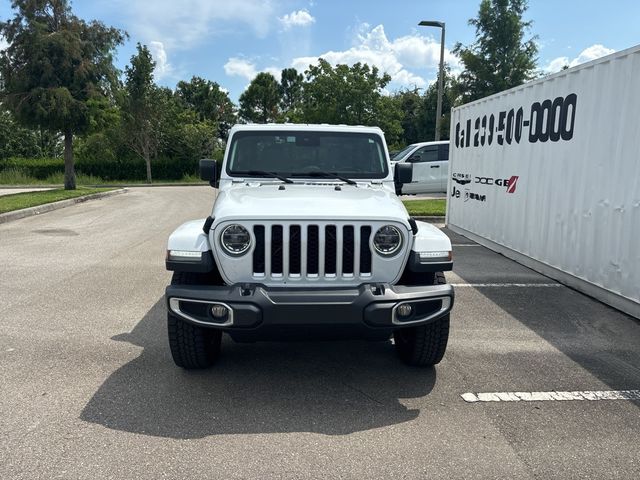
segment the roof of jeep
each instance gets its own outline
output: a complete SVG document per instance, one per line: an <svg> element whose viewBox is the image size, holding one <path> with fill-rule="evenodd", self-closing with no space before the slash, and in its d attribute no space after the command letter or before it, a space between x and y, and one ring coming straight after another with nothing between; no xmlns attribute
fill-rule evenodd
<svg viewBox="0 0 640 480"><path fill-rule="evenodd" d="M233 126L230 132L231 134L238 131L263 131L268 130L289 131L320 131L343 132L351 132L372 133L384 135L383 131L379 127L365 126L338 125L324 124L305 124L283 123L270 123L268 124L238 124Z"/></svg>

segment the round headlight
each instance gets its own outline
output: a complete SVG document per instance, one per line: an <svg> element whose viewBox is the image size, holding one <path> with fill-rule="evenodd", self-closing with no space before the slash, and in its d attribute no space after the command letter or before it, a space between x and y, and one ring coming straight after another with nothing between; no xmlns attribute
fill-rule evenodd
<svg viewBox="0 0 640 480"><path fill-rule="evenodd" d="M247 252L251 245L251 237L247 229L242 226L237 224L227 226L223 231L220 238L222 246L226 252L232 255L241 255Z"/></svg>
<svg viewBox="0 0 640 480"><path fill-rule="evenodd" d="M382 227L378 230L373 238L373 244L376 251L381 255L388 256L395 254L400 249L402 242L402 236L399 230L395 227L391 225L387 225Z"/></svg>

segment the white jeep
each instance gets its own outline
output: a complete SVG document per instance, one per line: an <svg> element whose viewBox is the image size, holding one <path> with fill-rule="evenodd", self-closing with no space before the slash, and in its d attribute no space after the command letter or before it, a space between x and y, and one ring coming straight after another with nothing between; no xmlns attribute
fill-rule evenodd
<svg viewBox="0 0 640 480"><path fill-rule="evenodd" d="M383 132L377 127L278 124L235 126L230 133L220 173L213 160L200 160L200 176L219 189L210 217L183 223L169 238L166 267L175 273L166 292L169 344L175 364L186 369L210 367L219 356L223 332L239 343L259 340L360 338L387 342L393 335L396 352L407 364L425 366L437 364L444 355L448 339L449 315L454 299L453 288L445 282L443 271L452 269L451 242L436 226L412 219L395 193L394 183L411 183L412 165L399 163L392 172Z"/></svg>

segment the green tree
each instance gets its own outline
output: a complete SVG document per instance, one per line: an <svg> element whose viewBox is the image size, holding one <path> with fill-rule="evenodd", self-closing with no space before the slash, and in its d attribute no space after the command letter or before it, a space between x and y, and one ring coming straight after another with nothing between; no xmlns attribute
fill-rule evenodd
<svg viewBox="0 0 640 480"><path fill-rule="evenodd" d="M378 126L383 130L387 144L392 145L398 143L402 137L403 131L402 123L403 113L391 96L381 95L375 103L376 119L366 122L365 125Z"/></svg>
<svg viewBox="0 0 640 480"><path fill-rule="evenodd" d="M456 95L459 101L466 103L520 85L536 76L537 48L534 37L524 42L525 33L531 28L531 23L522 19L527 7L527 0L481 0L477 18L469 19L469 24L476 28L476 38L473 44L466 46L457 43L453 51L459 56L464 67L456 82Z"/></svg>
<svg viewBox="0 0 640 480"><path fill-rule="evenodd" d="M101 99L106 99L117 75L112 56L116 46L122 43L125 34L117 29L108 27L97 21L87 22L73 15L67 0L13 0L12 8L17 11L13 19L0 23L0 35L4 36L9 44L8 48L0 53L0 74L2 78L2 103L12 112L19 123L26 127L64 133L65 189L76 189L73 149L73 135L85 133L91 127L91 114L96 111L88 103L93 100L95 105L99 105Z"/></svg>
<svg viewBox="0 0 640 480"><path fill-rule="evenodd" d="M0 159L12 157L37 157L41 156L38 139L34 131L18 126L10 112L5 110L0 110Z"/></svg>
<svg viewBox="0 0 640 480"><path fill-rule="evenodd" d="M212 122L217 125L218 135L222 138L226 138L229 130L236 121L235 108L227 92L222 89L218 83L207 80L200 77L194 76L189 82L185 81L178 82L176 90L176 96L180 99L184 106L196 112L200 121L205 121Z"/></svg>
<svg viewBox="0 0 640 480"><path fill-rule="evenodd" d="M310 65L305 72L306 79L303 90L302 120L309 123L324 123L379 126L384 130L389 143L395 143L402 132L401 119L401 112L390 98L381 94L392 78L387 74L380 75L378 69L365 64L357 63L352 66L341 64L334 67L321 57L316 65Z"/></svg>
<svg viewBox="0 0 640 480"><path fill-rule="evenodd" d="M310 65L306 72L306 81L304 91L304 112L305 120L311 123L321 123L370 124L376 117L376 102L381 95L381 90L390 82L391 78L387 73L380 76L377 67L370 68L367 64L356 63L352 66L341 64L334 67L325 60L320 58L317 65Z"/></svg>
<svg viewBox="0 0 640 480"><path fill-rule="evenodd" d="M274 122L278 119L280 99L279 85L274 76L269 73L261 72L255 77L247 88L241 95L239 99L240 108L239 113L244 120L249 122L262 123Z"/></svg>
<svg viewBox="0 0 640 480"><path fill-rule="evenodd" d="M423 96L423 100L419 114L419 127L417 131L420 139L419 141L429 141L433 139L435 135L435 121L437 109L437 105L438 87L436 81L428 87ZM441 130L440 140L445 140L449 139L450 121L450 116L451 110L454 104L454 93L452 88L454 79L451 75L449 68L445 65L443 80L442 114L440 126Z"/></svg>
<svg viewBox="0 0 640 480"><path fill-rule="evenodd" d="M159 154L174 161L197 164L198 159L211 156L218 141L218 132L219 124L212 120L205 118L194 109L185 107L184 102L169 89L165 88L158 89L159 97L157 106L159 122L159 128L161 141Z"/></svg>
<svg viewBox="0 0 640 480"><path fill-rule="evenodd" d="M131 57L131 65L125 68L126 79L124 88L126 94L122 104L123 124L123 139L135 153L145 161L147 182L152 183L151 159L156 156L161 143L161 126L162 118L160 109L161 93L155 84L153 78L155 63L150 52L146 46L137 43L137 54Z"/></svg>
<svg viewBox="0 0 640 480"><path fill-rule="evenodd" d="M424 97L420 92L418 88L401 91L394 94L392 98L396 106L402 113L401 125L403 131L400 142L402 146L418 142L423 141L424 125L426 118L424 115Z"/></svg>
<svg viewBox="0 0 640 480"><path fill-rule="evenodd" d="M280 104L283 116L285 121L296 121L299 116L302 99L303 85L304 78L302 74L299 74L295 68L284 68L281 73L281 80L279 86L279 90L281 98Z"/></svg>

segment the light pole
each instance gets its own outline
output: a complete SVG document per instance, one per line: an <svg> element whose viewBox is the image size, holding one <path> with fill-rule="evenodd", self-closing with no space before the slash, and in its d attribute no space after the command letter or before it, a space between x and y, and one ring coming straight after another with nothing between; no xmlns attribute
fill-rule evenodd
<svg viewBox="0 0 640 480"><path fill-rule="evenodd" d="M435 139L436 141L440 140L440 123L442 112L443 81L444 73L444 57L445 35L445 23L437 21L421 21L418 26L441 27L441 42L440 61L438 79L438 89L437 106L435 128Z"/></svg>

